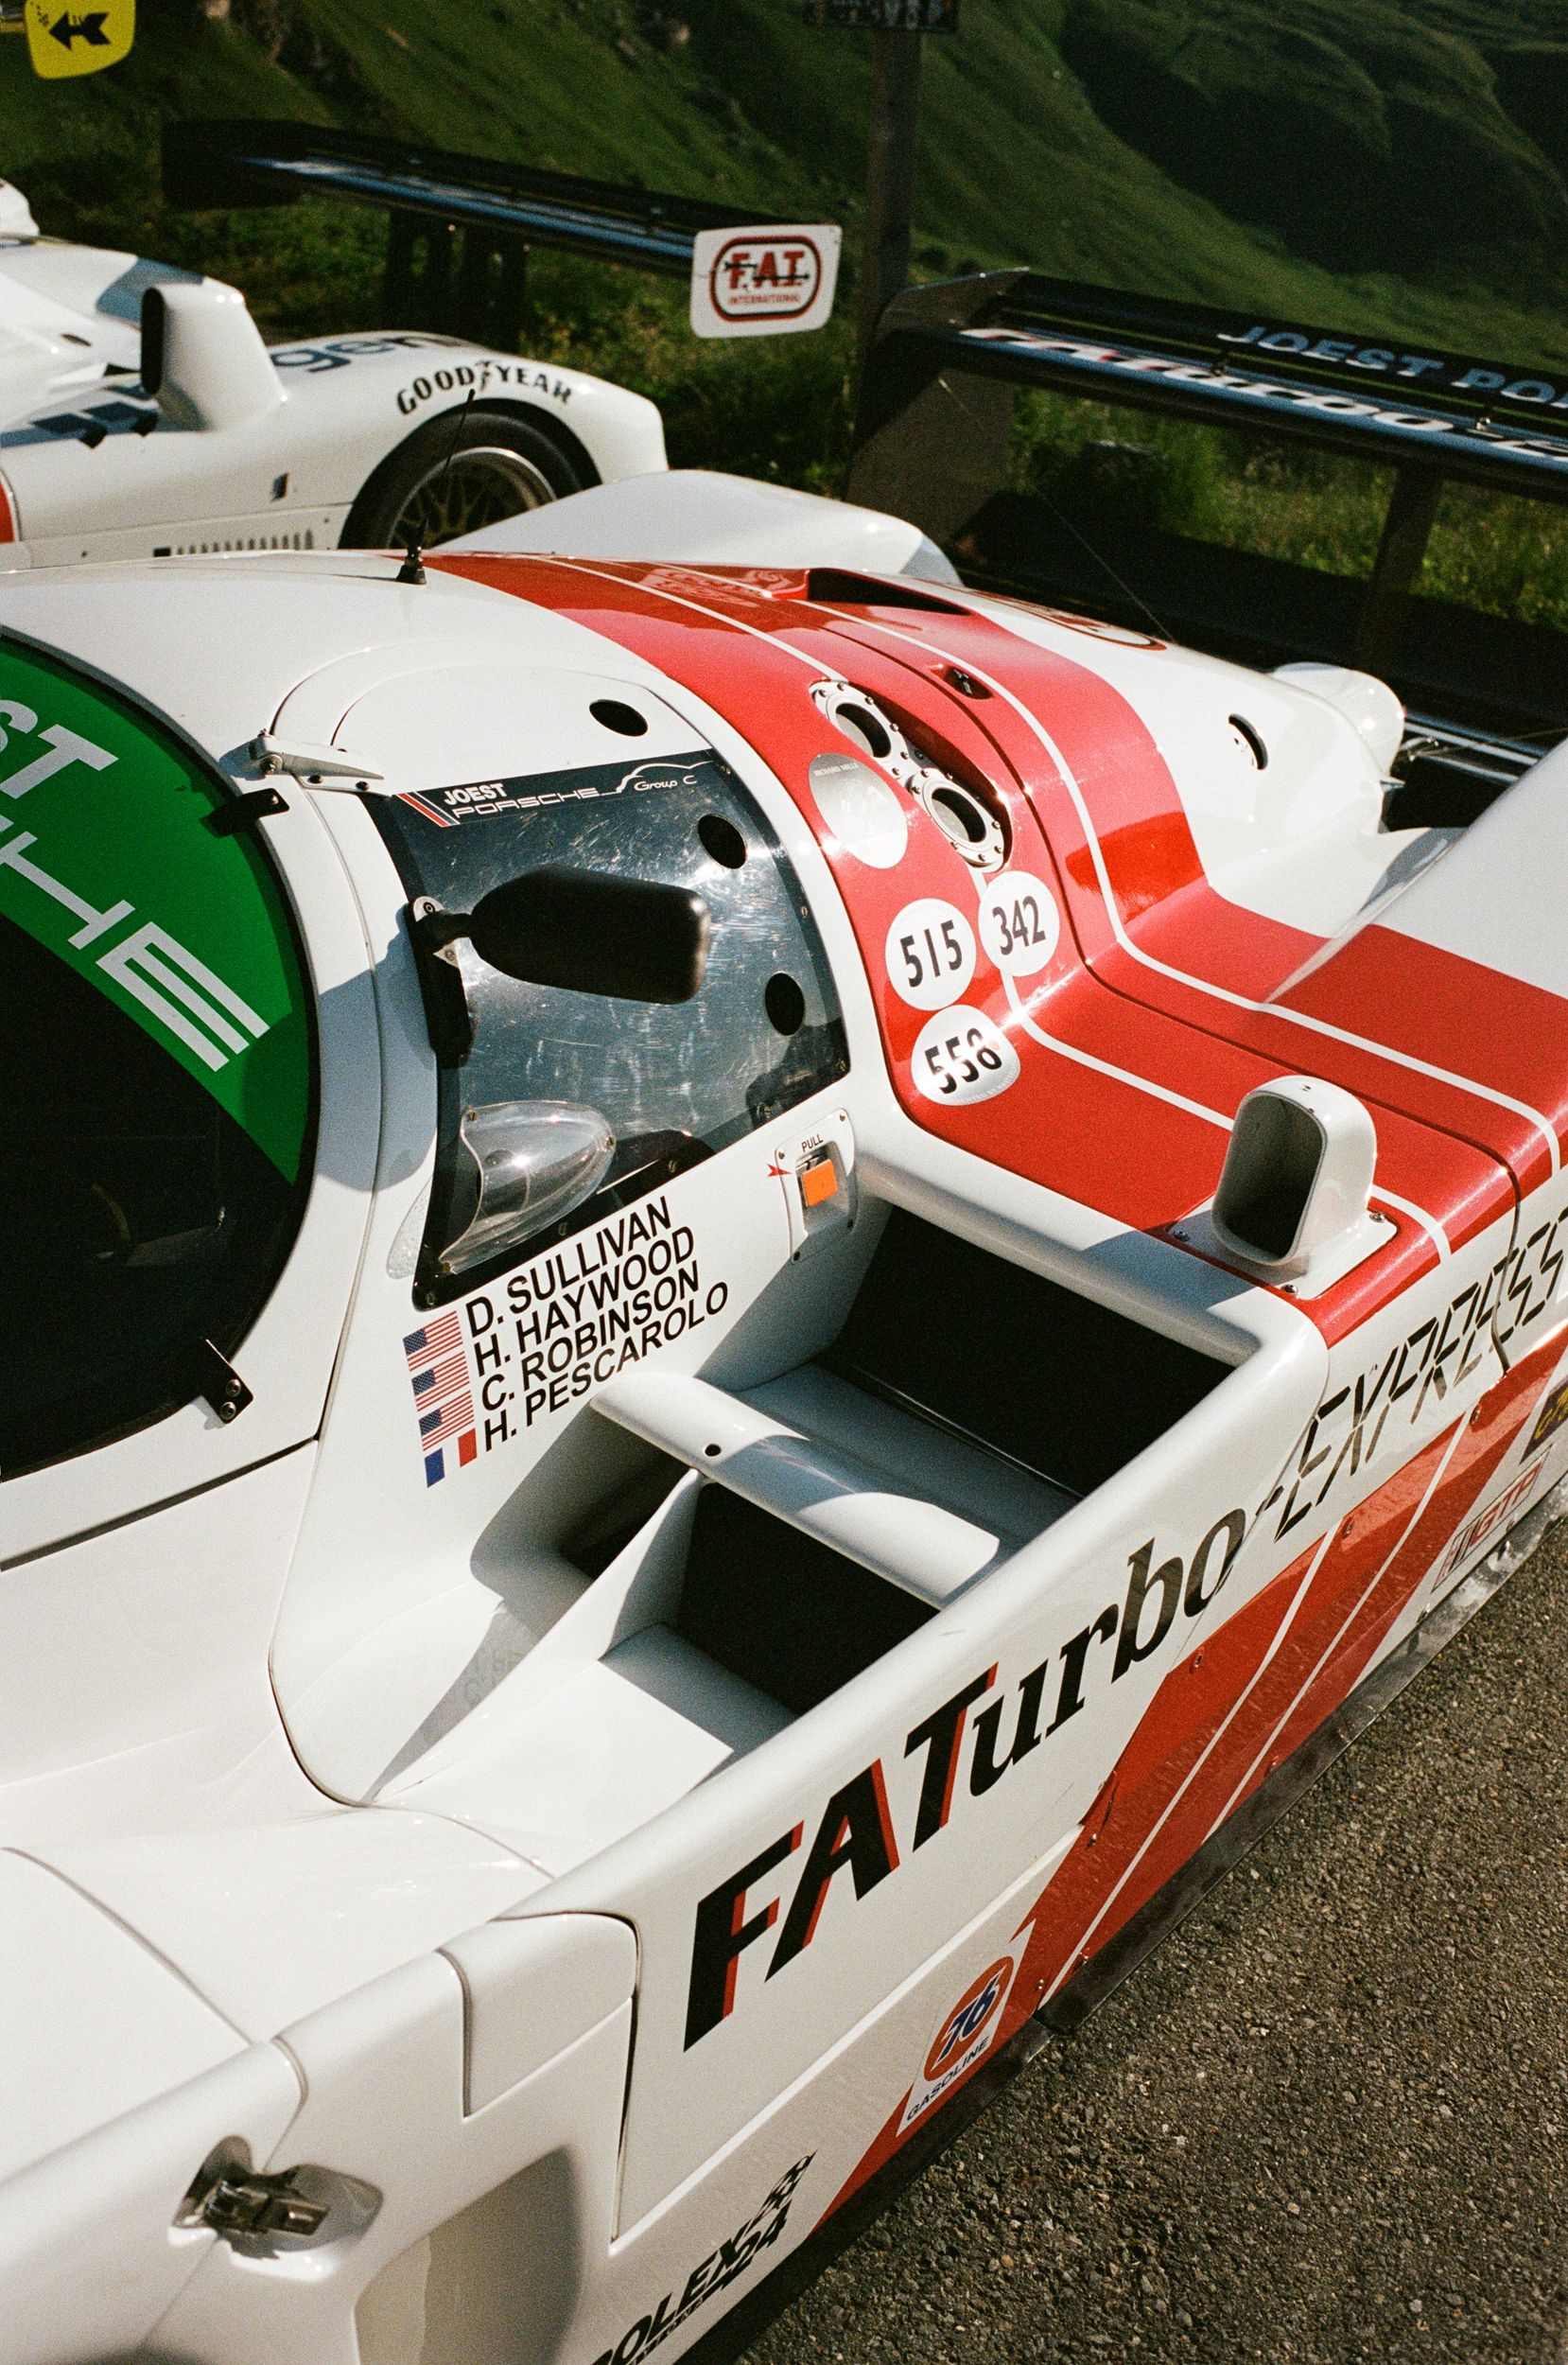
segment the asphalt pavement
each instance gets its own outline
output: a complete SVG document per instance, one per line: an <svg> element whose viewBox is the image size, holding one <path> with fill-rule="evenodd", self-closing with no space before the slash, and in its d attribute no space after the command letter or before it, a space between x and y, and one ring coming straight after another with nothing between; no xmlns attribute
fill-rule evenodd
<svg viewBox="0 0 1568 2365"><path fill-rule="evenodd" d="M1048 2047L746 2352L746 2365L897 2360L897 2365L1098 2365L1101 2359L1203 2360L1205 2365L1568 2365L1568 1525L1564 1523L1079 2032Z"/></svg>

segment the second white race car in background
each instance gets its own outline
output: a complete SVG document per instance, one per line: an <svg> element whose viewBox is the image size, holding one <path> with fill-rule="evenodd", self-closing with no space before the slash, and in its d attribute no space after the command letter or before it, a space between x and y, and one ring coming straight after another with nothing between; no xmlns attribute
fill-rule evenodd
<svg viewBox="0 0 1568 2365"><path fill-rule="evenodd" d="M387 545L411 537L430 545L597 483L666 466L662 422L652 401L588 375L425 330L361 333L269 348L237 290L172 265L43 237L20 191L0 182L0 542L12 565L246 550Z"/></svg>

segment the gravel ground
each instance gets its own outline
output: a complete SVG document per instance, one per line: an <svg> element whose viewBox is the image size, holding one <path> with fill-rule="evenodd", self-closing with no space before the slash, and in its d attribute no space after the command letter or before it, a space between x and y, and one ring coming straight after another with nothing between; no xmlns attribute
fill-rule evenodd
<svg viewBox="0 0 1568 2365"><path fill-rule="evenodd" d="M746 2353L746 2365L897 2359L897 2365L1075 2365L1103 2358L1311 2365L1568 2365L1568 1527L1565 1523L1074 2038L1056 2041Z"/></svg>

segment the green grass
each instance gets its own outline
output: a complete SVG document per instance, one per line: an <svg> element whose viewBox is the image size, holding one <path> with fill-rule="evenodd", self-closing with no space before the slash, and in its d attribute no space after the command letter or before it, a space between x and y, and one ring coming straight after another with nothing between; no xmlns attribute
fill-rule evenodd
<svg viewBox="0 0 1568 2365"><path fill-rule="evenodd" d="M1024 260L1051 273L1544 365L1568 366L1568 22L1559 0L965 0L961 33L927 43L915 261L921 275ZM806 26L798 0L141 0L138 44L124 67L78 83L35 82L17 41L0 42L1 166L26 186L46 229L196 264L243 286L270 333L290 336L376 322L384 230L376 213L328 203L200 216L172 214L157 187L157 138L166 119L273 112L727 200L775 216L843 219L852 285L869 78L869 44ZM601 266L536 257L528 349L602 371L662 403L672 458L835 490L849 445L850 307L819 337L712 345L690 339L682 288ZM1294 462L1268 482L1217 433L1139 419L1133 437L1151 452L1113 498L1150 500L1176 530L1348 572L1369 566L1383 498L1372 476L1319 475ZM1430 581L1497 613L1568 614L1561 534L1530 505L1467 507L1455 495L1434 537ZM1065 407L1037 409L1028 446L1063 498L1109 497L1089 444L1128 437L1125 424L1071 427Z"/></svg>
<svg viewBox="0 0 1568 2365"><path fill-rule="evenodd" d="M1417 590L1497 616L1568 631L1568 517L1563 511L1510 496L1490 494L1473 487L1449 485L1445 491Z"/></svg>
<svg viewBox="0 0 1568 2365"><path fill-rule="evenodd" d="M542 259L532 270L529 348L545 359L572 361L654 395L663 410L671 464L719 467L828 493L840 491L848 456L853 345L849 321L843 313L820 335L731 342L700 342L689 333L686 285Z"/></svg>
<svg viewBox="0 0 1568 2365"><path fill-rule="evenodd" d="M1559 0L966 0L961 33L927 43L915 249L925 272L1023 260L1062 275L1281 312L1529 359L1568 361L1568 186L1540 139L1568 138L1551 76L1568 68L1568 30ZM4 168L37 192L52 227L170 245L194 234L166 217L156 190L156 130L169 116L269 112L399 131L431 143L720 197L787 217L824 213L858 225L870 55L863 38L806 26L798 0L254 0L209 18L202 0L143 0L138 43L128 63L100 78L45 85L28 75L20 41L0 42ZM276 280L290 322L315 285L336 296L339 272L293 209L194 233L204 251ZM1334 263L1350 198L1365 233L1352 261ZM295 301L286 288L298 246Z"/></svg>
<svg viewBox="0 0 1568 2365"><path fill-rule="evenodd" d="M1141 528L1250 552L1343 577L1367 578L1372 569L1392 487L1389 468L1262 436L1043 393L1024 393L1017 400L1011 487L1037 495L1089 541ZM1451 484L1445 488L1416 589L1423 595L1498 617L1568 630L1568 512L1519 497Z"/></svg>

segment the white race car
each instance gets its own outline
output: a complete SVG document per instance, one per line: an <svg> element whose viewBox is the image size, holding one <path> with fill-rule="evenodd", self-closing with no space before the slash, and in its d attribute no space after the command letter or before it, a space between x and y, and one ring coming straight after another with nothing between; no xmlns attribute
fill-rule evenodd
<svg viewBox="0 0 1568 2365"><path fill-rule="evenodd" d="M850 2199L905 2163L1007 2049L1092 2000L1263 1813L1479 1603L1557 1504L1568 1459L1568 957L1560 909L1564 759L1548 755L1467 830L1384 825L1400 703L1379 681L1327 666L1258 674L1130 631L845 563L733 568L480 551L429 559L291 554L22 572L0 581L0 955L9 1331L0 1375L0 2282L5 2365L168 2358L219 2365L628 2365L682 2355Z"/></svg>
<svg viewBox="0 0 1568 2365"><path fill-rule="evenodd" d="M0 546L10 566L212 552L385 546L412 537L429 545L589 485L665 467L662 422L652 401L583 372L489 350L458 338L416 330L354 334L268 348L237 290L170 265L41 237L21 192L0 182Z"/></svg>

